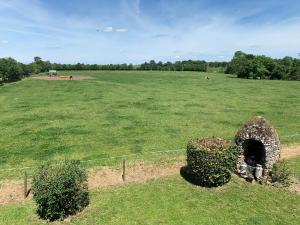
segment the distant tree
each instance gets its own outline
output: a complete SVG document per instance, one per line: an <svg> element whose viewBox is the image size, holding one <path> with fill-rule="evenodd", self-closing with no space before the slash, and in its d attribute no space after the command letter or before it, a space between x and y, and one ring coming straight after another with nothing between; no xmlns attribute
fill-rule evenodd
<svg viewBox="0 0 300 225"><path fill-rule="evenodd" d="M298 67L294 67L291 72L289 77L287 78L290 80L296 80L300 81L300 66L296 66Z"/></svg>
<svg viewBox="0 0 300 225"><path fill-rule="evenodd" d="M285 56L287 57L285 57L281 60L280 60L283 65L285 68L287 72L291 72L291 71L293 67L294 62L293 64L293 58L291 57Z"/></svg>
<svg viewBox="0 0 300 225"><path fill-rule="evenodd" d="M89 65L89 69L92 70L98 70L99 68L97 64L92 64L94 65Z"/></svg>
<svg viewBox="0 0 300 225"><path fill-rule="evenodd" d="M128 66L128 70L133 70L134 68L132 64L129 64Z"/></svg>
<svg viewBox="0 0 300 225"><path fill-rule="evenodd" d="M48 61L43 61L41 57L36 56L35 58L34 56L34 61L30 67L31 67L33 72L37 74L38 73L45 72L52 68L53 67L51 63Z"/></svg>
<svg viewBox="0 0 300 225"><path fill-rule="evenodd" d="M41 62L42 60L42 58L38 56L37 56L35 57L34 58L34 62Z"/></svg>
<svg viewBox="0 0 300 225"><path fill-rule="evenodd" d="M231 64L231 72L235 74L240 78L249 78L251 73L252 71L253 73L253 58L255 58L251 55L248 55L245 53L241 51L237 51L234 55L234 56L230 64Z"/></svg>
<svg viewBox="0 0 300 225"><path fill-rule="evenodd" d="M168 62L165 63L164 66L166 70L170 71L174 70L173 64L172 63L168 61Z"/></svg>
<svg viewBox="0 0 300 225"><path fill-rule="evenodd" d="M155 60L150 60L149 64L150 68L150 70L157 70L157 66Z"/></svg>
<svg viewBox="0 0 300 225"><path fill-rule="evenodd" d="M83 68L83 64L79 63L77 63L74 67L75 70L82 70Z"/></svg>
<svg viewBox="0 0 300 225"><path fill-rule="evenodd" d="M21 64L12 58L4 58L0 59L0 76L2 81L5 82L15 81L19 80L24 76L24 72L22 67Z"/></svg>
<svg viewBox="0 0 300 225"><path fill-rule="evenodd" d="M164 70L163 65L163 64L160 60L157 64L157 70Z"/></svg>
<svg viewBox="0 0 300 225"><path fill-rule="evenodd" d="M239 51L234 54L233 58L226 68L225 73L232 74L236 74L240 78L249 78L258 79L256 78L265 79L276 79L293 80L297 79L297 72L298 62L300 68L300 64L299 60L289 57L285 57L282 59L273 59L269 57L263 56L256 56Z"/></svg>
<svg viewBox="0 0 300 225"><path fill-rule="evenodd" d="M178 71L183 71L183 65L181 61L176 61L174 65L175 66L175 70Z"/></svg>
<svg viewBox="0 0 300 225"><path fill-rule="evenodd" d="M270 75L270 79L276 79L280 80L281 79L284 77L285 77L286 73L286 67L285 69L284 65L278 64L276 64L273 70Z"/></svg>

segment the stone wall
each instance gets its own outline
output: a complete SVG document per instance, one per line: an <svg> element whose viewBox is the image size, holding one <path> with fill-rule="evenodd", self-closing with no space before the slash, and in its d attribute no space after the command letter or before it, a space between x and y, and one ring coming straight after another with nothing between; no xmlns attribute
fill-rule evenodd
<svg viewBox="0 0 300 225"><path fill-rule="evenodd" d="M280 141L277 133L275 129L269 124L265 118L261 117L254 117L245 124L237 133L235 137L235 141L238 147L240 152L237 167L239 169L241 164L244 163L245 158L244 154L245 150L243 145L246 140L254 140L259 141L263 144L265 151L265 163L262 165L263 169L263 176L267 176L269 171L272 167L275 162L279 160L280 156Z"/></svg>

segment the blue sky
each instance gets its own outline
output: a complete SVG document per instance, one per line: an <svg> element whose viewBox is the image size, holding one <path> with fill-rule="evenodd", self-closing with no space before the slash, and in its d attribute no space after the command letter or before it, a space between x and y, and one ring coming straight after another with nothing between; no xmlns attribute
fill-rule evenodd
<svg viewBox="0 0 300 225"><path fill-rule="evenodd" d="M52 0L0 0L0 57L13 57L22 62L31 62L34 56L39 56L46 60L63 63L75 63L79 62L104 64L109 63L139 63L153 59L165 61L172 61L190 59L199 59L223 61L230 60L235 50L241 50L251 53L269 55L275 57L282 57L287 55L297 57L300 50L300 0L294 0L192 0Z"/></svg>

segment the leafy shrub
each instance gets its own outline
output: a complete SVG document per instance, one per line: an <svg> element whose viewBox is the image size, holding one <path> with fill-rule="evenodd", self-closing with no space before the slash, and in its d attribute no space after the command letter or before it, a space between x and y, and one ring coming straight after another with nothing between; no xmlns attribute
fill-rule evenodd
<svg viewBox="0 0 300 225"><path fill-rule="evenodd" d="M278 183L285 187L286 187L290 186L291 182L291 172L288 167L287 162L286 160L279 160L274 164L272 169L270 172L271 181L274 183Z"/></svg>
<svg viewBox="0 0 300 225"><path fill-rule="evenodd" d="M226 183L230 180L231 176L231 171L235 170L238 153L237 147L230 142L218 138L214 138L210 139L209 138L205 139L199 139L193 140L188 143L187 150L187 164L185 173L193 183L203 186L209 187L220 186Z"/></svg>
<svg viewBox="0 0 300 225"><path fill-rule="evenodd" d="M79 161L62 161L60 162L49 162L39 167L34 176L32 185L33 197L37 204L37 213L42 218L51 221L64 218L69 215L72 215L80 211L89 204L89 198L86 172L80 168Z"/></svg>

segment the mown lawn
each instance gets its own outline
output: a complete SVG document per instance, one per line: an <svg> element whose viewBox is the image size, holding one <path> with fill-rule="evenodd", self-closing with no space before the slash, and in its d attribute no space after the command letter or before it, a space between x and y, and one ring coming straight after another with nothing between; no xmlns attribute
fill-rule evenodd
<svg viewBox="0 0 300 225"><path fill-rule="evenodd" d="M195 186L188 183L178 175L175 176L149 181L143 184L130 184L123 186L103 189L99 189L91 193L91 205L79 215L72 218L70 222L55 222L54 224L134 224L175 224L228 225L236 224L251 225L255 224L270 225L276 224L280 225L287 224L293 224L298 225L300 222L300 196L277 188L269 187L265 187L260 185L250 184L236 177L228 184L221 188L217 188L208 189ZM0 206L0 224L12 224L16 225L20 224L43 224L44 222L38 219L35 213L35 208L33 203L25 203L21 204Z"/></svg>
<svg viewBox="0 0 300 225"><path fill-rule="evenodd" d="M191 138L213 136L220 136L228 139L232 139L236 131L246 120L255 115L263 115L277 128L283 143L300 143L300 100L300 82L238 79L221 74L188 72L149 72L131 71L125 72L117 71L113 72L105 71L83 72L64 72L60 75L84 75L93 76L94 80L72 81L47 81L30 78L21 81L0 86L0 125L1 129L0 142L0 170L13 167L33 166L44 160L68 158L87 160L130 154L139 154L145 159L150 158L146 152L179 149L185 149L186 144ZM4 171L0 175L5 177L12 173ZM203 79L209 75L210 80Z"/></svg>

